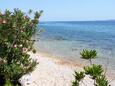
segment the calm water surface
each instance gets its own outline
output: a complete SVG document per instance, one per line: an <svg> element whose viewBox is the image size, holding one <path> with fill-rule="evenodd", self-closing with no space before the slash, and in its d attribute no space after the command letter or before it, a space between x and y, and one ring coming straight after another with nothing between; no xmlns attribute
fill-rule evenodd
<svg viewBox="0 0 115 86"><path fill-rule="evenodd" d="M41 22L39 25L39 27L44 28L45 31L41 33L40 37L40 41L35 44L37 44L37 48L41 51L46 52L53 55L63 58L65 58L70 59L75 61L76 60L80 60L78 61L84 62L84 60L80 59L80 57L79 53L84 49L96 49L98 53L98 57L100 58L95 59L94 62L97 63L105 65L108 64L108 67L114 70L115 70L115 22L113 21L103 21L87 22L83 21L85 22ZM108 59L109 61L109 62L107 61Z"/></svg>

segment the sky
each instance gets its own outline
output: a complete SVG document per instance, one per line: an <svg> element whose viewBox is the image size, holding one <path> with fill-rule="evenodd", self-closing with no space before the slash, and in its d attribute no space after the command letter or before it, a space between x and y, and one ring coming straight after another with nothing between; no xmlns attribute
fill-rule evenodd
<svg viewBox="0 0 115 86"><path fill-rule="evenodd" d="M6 9L13 10L14 8L18 8L26 12L30 9L34 10L35 11L43 10L44 11L43 14L40 19L42 21L84 21L101 20L111 20L115 19L115 0L1 0L0 3L0 10L3 11Z"/></svg>

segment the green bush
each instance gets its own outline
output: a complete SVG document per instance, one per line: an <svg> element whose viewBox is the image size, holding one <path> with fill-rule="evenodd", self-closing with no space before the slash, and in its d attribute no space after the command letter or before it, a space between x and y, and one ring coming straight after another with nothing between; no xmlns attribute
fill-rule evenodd
<svg viewBox="0 0 115 86"><path fill-rule="evenodd" d="M85 77L84 72L76 72L76 70L74 75L76 80L77 79L79 82L81 80Z"/></svg>
<svg viewBox="0 0 115 86"><path fill-rule="evenodd" d="M79 86L79 82L84 79L85 75L89 75L92 77L90 77L93 81L94 79L94 86L110 86L107 79L106 78L106 77L103 73L104 71L101 65L92 64L91 59L96 58L97 54L98 53L94 50L89 50L91 51L84 49L86 50L83 50L80 54L84 60L85 59L91 60L90 61L91 66L90 64L90 66L86 66L84 67L84 71L78 72L75 71L74 78L75 76L75 80L72 82L72 86Z"/></svg>
<svg viewBox="0 0 115 86"><path fill-rule="evenodd" d="M38 27L39 20L40 14L41 16L42 11L38 12L36 11L33 19L30 17L29 17L32 12L30 9L29 14L25 13L18 9L14 9L14 11L12 12L8 10L7 9L4 13L0 12L0 86L3 84L7 81L14 83L18 81L23 75L28 73L32 71L35 67L37 63L38 62L31 60L29 57L31 56L26 52L31 51L33 50L33 43L34 43L32 39L32 35L35 34L36 31Z"/></svg>
<svg viewBox="0 0 115 86"><path fill-rule="evenodd" d="M79 86L79 82L76 80L72 82L72 86Z"/></svg>
<svg viewBox="0 0 115 86"><path fill-rule="evenodd" d="M85 73L86 74L90 74L88 75L92 76L93 80L94 79L99 76L102 75L103 71L103 69L101 65L98 65L94 64L90 66L84 67Z"/></svg>
<svg viewBox="0 0 115 86"><path fill-rule="evenodd" d="M110 86L108 82L108 81L104 75L100 75L102 76L99 76L96 78L96 82L95 86Z"/></svg>
<svg viewBox="0 0 115 86"><path fill-rule="evenodd" d="M96 50L92 50L82 49L84 50L80 53L81 57L81 58L85 59L89 59L90 63L91 64L92 64L92 60L90 60L96 58L97 54Z"/></svg>
<svg viewBox="0 0 115 86"><path fill-rule="evenodd" d="M75 70L74 78L75 76L75 81L72 82L72 86L79 86L79 82L85 77L84 72L76 72Z"/></svg>

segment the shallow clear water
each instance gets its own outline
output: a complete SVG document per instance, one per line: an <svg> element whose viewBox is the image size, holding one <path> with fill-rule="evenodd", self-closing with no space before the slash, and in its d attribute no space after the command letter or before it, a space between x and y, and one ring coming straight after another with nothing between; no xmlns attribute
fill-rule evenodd
<svg viewBox="0 0 115 86"><path fill-rule="evenodd" d="M94 62L105 65L106 64L110 65L108 66L111 68L114 70L115 70L115 22L111 21L103 21L87 22L83 21L85 22L41 22L39 26L40 27L45 29L45 31L40 34L40 41L36 43L39 50L47 53L52 54L59 57L75 60L80 60L78 61L84 62L84 60L80 59L80 57L79 53L84 49L96 49L98 53L98 57L100 58L95 59ZM109 60L109 61L107 64L107 60Z"/></svg>

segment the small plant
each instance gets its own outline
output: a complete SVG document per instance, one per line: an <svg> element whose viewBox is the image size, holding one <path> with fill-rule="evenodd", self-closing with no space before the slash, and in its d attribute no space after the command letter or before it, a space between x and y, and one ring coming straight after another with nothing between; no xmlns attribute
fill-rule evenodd
<svg viewBox="0 0 115 86"><path fill-rule="evenodd" d="M72 86L79 86L79 82L76 80L72 82Z"/></svg>
<svg viewBox="0 0 115 86"><path fill-rule="evenodd" d="M74 84L71 86L79 86L79 82L85 77L84 72L76 72L75 70L74 78L75 76L75 81L71 82Z"/></svg>
<svg viewBox="0 0 115 86"><path fill-rule="evenodd" d="M74 75L76 80L80 81L81 80L85 77L84 72L76 72L75 70L75 75Z"/></svg>
<svg viewBox="0 0 115 86"><path fill-rule="evenodd" d="M86 74L90 74L88 75L92 76L93 80L94 79L99 76L102 75L103 71L103 69L101 65L98 65L94 64L90 66L84 67L85 73Z"/></svg>
<svg viewBox="0 0 115 86"><path fill-rule="evenodd" d="M97 54L96 50L92 50L82 49L84 50L80 53L81 57L81 58L85 59L89 59L90 63L91 64L92 64L92 60L90 60L96 58Z"/></svg>
<svg viewBox="0 0 115 86"><path fill-rule="evenodd" d="M110 85L109 85L108 81L104 75L100 75L102 76L98 76L96 79L96 83L95 86L112 86Z"/></svg>
<svg viewBox="0 0 115 86"><path fill-rule="evenodd" d="M84 50L79 54L81 55L83 59L87 59L90 60L90 64L92 65L84 67L84 72L76 72L75 70L75 76L74 74L75 79L76 80L72 82L72 86L79 86L79 82L84 79L85 75L89 75L92 77L90 78L94 80L94 86L110 86L108 82L108 81L103 73L104 71L101 65L92 64L92 63L91 59L96 58L97 54L98 53L94 50L89 50L91 51L84 49L86 50Z"/></svg>

